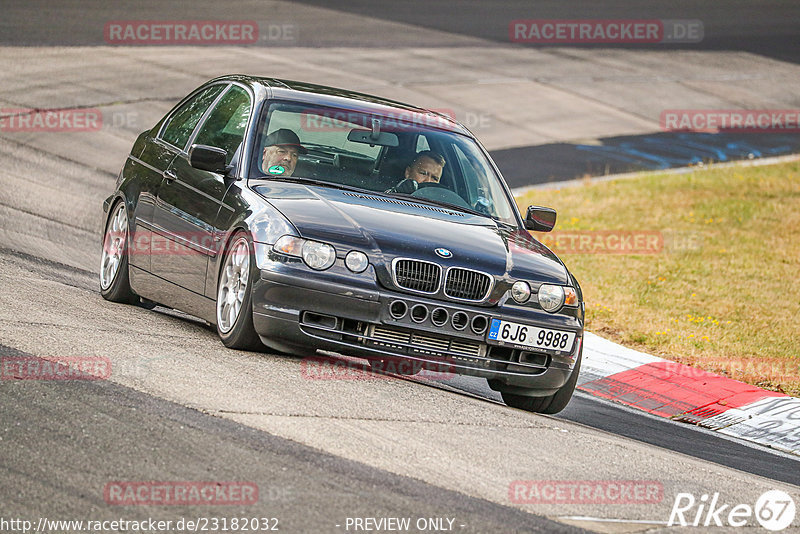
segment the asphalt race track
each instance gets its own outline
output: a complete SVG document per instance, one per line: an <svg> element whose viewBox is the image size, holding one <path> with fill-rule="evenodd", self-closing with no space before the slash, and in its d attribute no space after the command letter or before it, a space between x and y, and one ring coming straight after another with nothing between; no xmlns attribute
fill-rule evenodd
<svg viewBox="0 0 800 534"><path fill-rule="evenodd" d="M100 475L112 480L193 480L207 477L216 480L239 480L246 471L248 481L258 484L260 499L256 506L233 509L230 514L277 518L280 530L292 532L330 531L332 510L341 510L354 517L384 516L456 517L474 532L505 531L545 532L565 526L504 506L437 487L315 450L299 443L265 433L228 420L204 415L200 412L109 382L75 382L66 385L42 382L21 387L4 387L0 392L4 409L4 423L25 422L4 428L3 440L14 444L4 457L4 482L16 490L4 495L4 515L57 517L71 517L106 507L102 496L91 492L93 480ZM125 511L129 520L142 520L156 514L160 520L176 520L185 516L218 516L214 508L178 507L157 511L140 508ZM0 355L21 356L0 346ZM49 446L41 446L45 434Z"/></svg>
<svg viewBox="0 0 800 534"><path fill-rule="evenodd" d="M244 72L325 83L453 111L458 119L469 121L515 187L557 179L679 166L681 162L752 158L798 152L797 133L681 137L658 128L663 108L800 108L797 4L771 1L756 9L741 1L724 11L711 2L677 4L615 3L606 14L594 3L571 3L568 16L554 3L542 4L542 11L511 2L490 10L479 2L391 5L385 2L351 2L337 9L321 2L202 2L167 4L148 2L126 6L77 1L57 6L42 2L5 2L0 30L0 119L34 108L99 109L104 121L96 130L33 132L0 127L0 358L96 357L111 365L107 379L92 381L0 381L0 532L22 532L3 520L157 520L170 521L241 517L276 518L282 532L389 532L355 526L354 518L410 518L426 527L409 531L506 532L661 532L686 530L667 526L677 494L718 495L721 503L753 505L767 490L783 490L800 503L800 459L653 417L578 393L566 410L554 418L507 408L483 381L459 377L445 380L402 379L363 373L321 374L307 358L225 350L212 329L196 319L162 307L152 310L109 303L99 296L96 271L99 263L102 200L113 191L116 177L136 134L155 123L182 96L209 78L228 72ZM706 39L688 46L537 47L507 43L508 21L517 18L659 18L703 20ZM103 28L109 20L256 20L262 29L289 24L297 34L248 46L114 46L104 41ZM116 504L106 490L120 481L239 482L257 486L258 501L219 505ZM607 502L560 499L535 503L514 496L515 481L625 481L656 484L662 492L650 501ZM748 532L762 529L751 517Z"/></svg>

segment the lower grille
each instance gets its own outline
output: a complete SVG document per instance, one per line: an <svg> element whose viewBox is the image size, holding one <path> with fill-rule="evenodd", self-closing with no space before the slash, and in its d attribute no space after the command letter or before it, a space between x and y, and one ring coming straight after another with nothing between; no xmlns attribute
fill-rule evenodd
<svg viewBox="0 0 800 534"><path fill-rule="evenodd" d="M458 340L452 340L451 343L451 351L456 352L471 356L481 356L481 345L471 342L466 342Z"/></svg>
<svg viewBox="0 0 800 534"><path fill-rule="evenodd" d="M486 354L486 345L481 343L463 340L452 340L448 338L400 330L377 325L372 325L367 329L365 341L393 347L410 346L410 350L414 353L430 355L445 358L449 356L480 357Z"/></svg>
<svg viewBox="0 0 800 534"><path fill-rule="evenodd" d="M489 346L482 342L463 339L455 339L423 333L403 330L381 325L367 325L362 343L389 349L410 355L424 357L445 363L449 362L465 364L474 369L493 370L505 370L528 374L537 374L545 371L549 366L549 362L520 361L517 350L495 345Z"/></svg>
<svg viewBox="0 0 800 534"><path fill-rule="evenodd" d="M548 355L531 353L497 345L488 345L482 341L438 335L420 331L316 314L304 313L301 317L300 327L302 331L317 338L329 340L347 347L371 347L393 356L413 358L440 365L455 365L463 369L505 372L516 374L541 374L551 365ZM320 318L330 318L328 322Z"/></svg>
<svg viewBox="0 0 800 534"><path fill-rule="evenodd" d="M371 339L388 343L399 343L408 344L410 341L410 334L405 332L392 330L384 328L376 327L371 334Z"/></svg>
<svg viewBox="0 0 800 534"><path fill-rule="evenodd" d="M411 337L411 343L414 347L414 352L433 353L431 354L440 353L443 351L448 351L450 347L450 342L446 339L414 333Z"/></svg>

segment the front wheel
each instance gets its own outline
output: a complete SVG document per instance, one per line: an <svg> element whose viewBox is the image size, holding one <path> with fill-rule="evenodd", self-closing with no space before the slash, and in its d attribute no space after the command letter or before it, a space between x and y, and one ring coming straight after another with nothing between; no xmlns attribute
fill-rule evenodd
<svg viewBox="0 0 800 534"><path fill-rule="evenodd" d="M556 414L563 410L568 404L571 399L576 386L581 364L582 354L582 348L571 375L567 382L552 395L541 397L533 397L504 392L500 392L505 403L509 406L527 411L546 414Z"/></svg>
<svg viewBox="0 0 800 534"><path fill-rule="evenodd" d="M216 306L217 331L225 347L243 350L261 350L263 346L255 330L253 323L252 294L252 273L257 272L254 262L253 247L245 232L237 232L229 242L224 259L224 263L219 276Z"/></svg>
<svg viewBox="0 0 800 534"><path fill-rule="evenodd" d="M128 240L129 228L127 214L124 201L119 201L114 206L105 228L102 250L100 272L99 271L100 291L102 297L109 301L122 303L135 304L139 302L138 296L132 291L129 280L128 259Z"/></svg>

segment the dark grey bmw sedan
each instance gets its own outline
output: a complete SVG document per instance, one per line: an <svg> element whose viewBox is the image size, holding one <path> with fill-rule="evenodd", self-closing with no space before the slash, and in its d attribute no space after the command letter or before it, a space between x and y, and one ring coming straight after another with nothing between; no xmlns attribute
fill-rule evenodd
<svg viewBox="0 0 800 534"><path fill-rule="evenodd" d="M467 129L443 114L365 94L293 81L234 75L213 79L190 94L152 128L139 135L119 175L115 192L105 202L100 284L102 297L115 302L157 304L191 313L215 325L223 344L234 349L269 349L307 356L319 349L368 359L374 370L409 375L427 368L484 377L511 407L552 414L564 409L573 394L580 366L584 325L584 306L580 285L560 260L527 231L551 231L557 218L553 209L530 205L523 219L505 182L484 148Z"/></svg>

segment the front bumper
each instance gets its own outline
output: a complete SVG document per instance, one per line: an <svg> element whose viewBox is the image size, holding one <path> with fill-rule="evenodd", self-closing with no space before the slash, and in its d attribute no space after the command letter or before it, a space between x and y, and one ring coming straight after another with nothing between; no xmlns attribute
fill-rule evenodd
<svg viewBox="0 0 800 534"><path fill-rule="evenodd" d="M255 329L266 345L278 350L297 350L305 347L332 351L370 359L403 359L416 362L428 369L487 378L495 386L534 391L541 395L551 394L564 385L570 376L582 342L583 327L577 319L519 307L479 307L438 300L387 290L377 285L371 268L357 276L343 268L322 272L312 271L301 264L282 261L267 261L261 256L259 277L253 284L253 316ZM544 327L577 332L573 346L564 351L544 351L522 350L486 342L486 328L492 317ZM405 306L406 314L398 313Z"/></svg>

